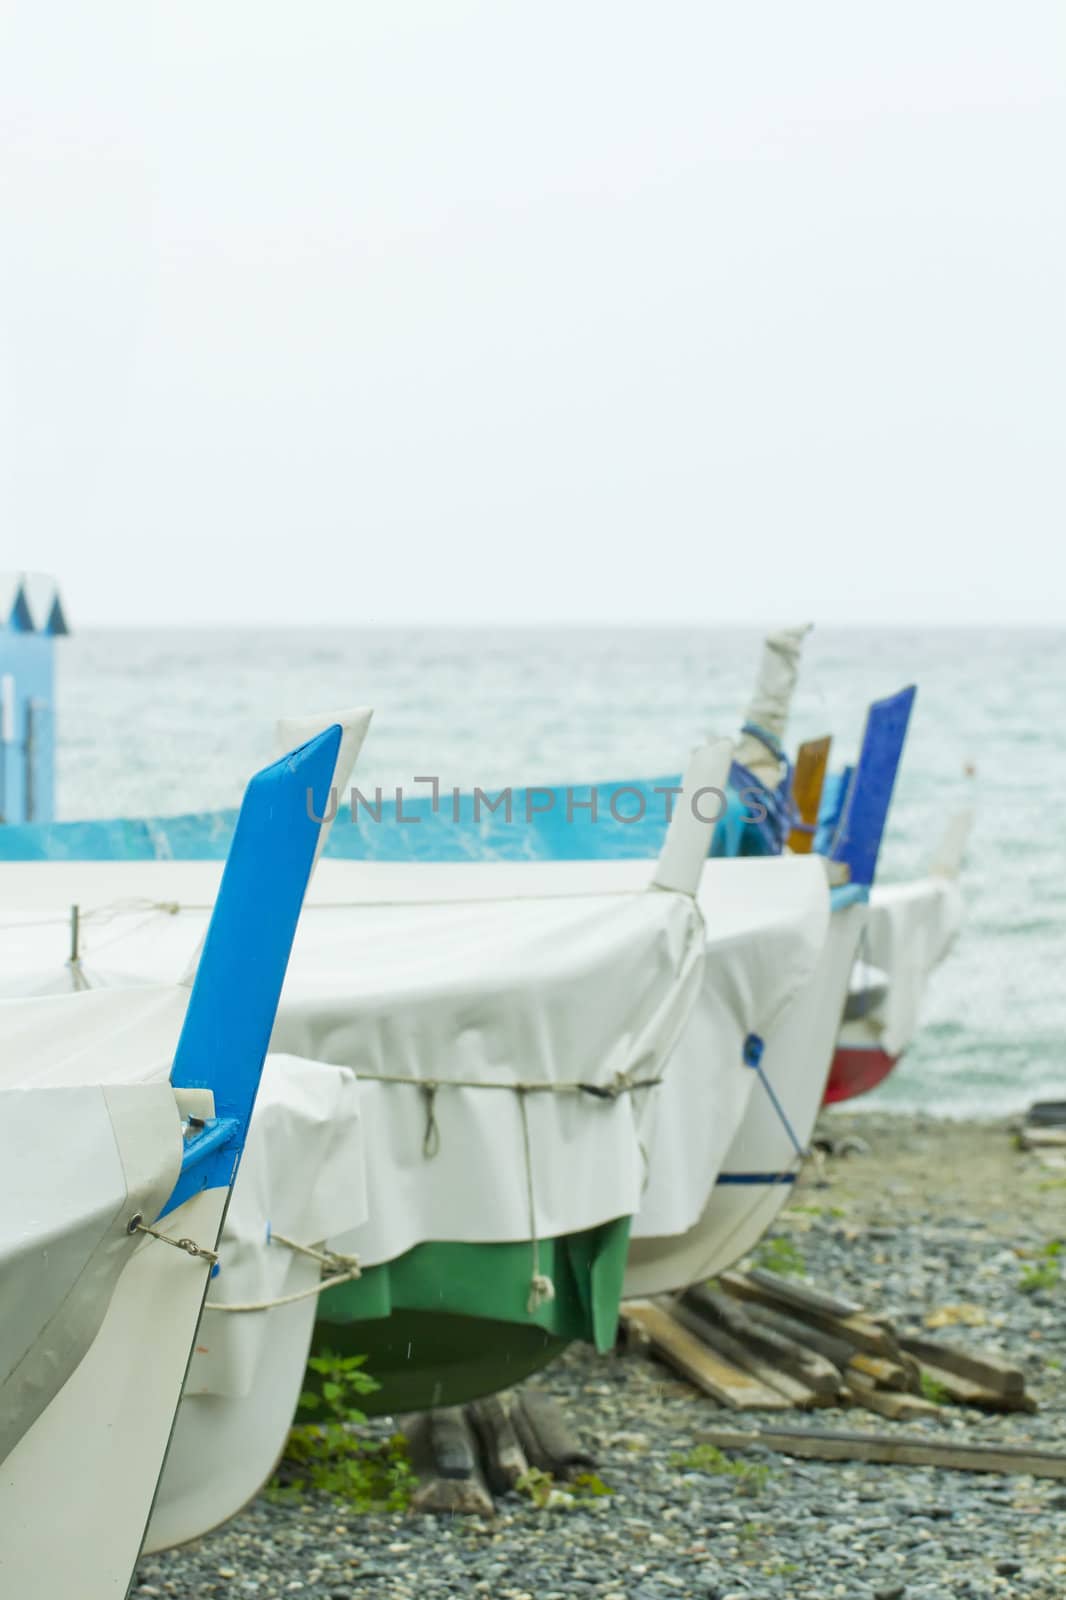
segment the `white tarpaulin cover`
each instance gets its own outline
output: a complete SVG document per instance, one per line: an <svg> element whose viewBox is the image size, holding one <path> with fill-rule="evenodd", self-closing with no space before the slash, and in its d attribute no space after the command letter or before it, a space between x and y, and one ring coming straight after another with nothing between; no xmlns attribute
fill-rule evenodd
<svg viewBox="0 0 1066 1600"><path fill-rule="evenodd" d="M120 1274L141 1239L127 1232L127 1221L136 1212L155 1217L172 1190L181 1164L182 1138L179 1111L167 1075L188 995L145 987L130 998L113 990L0 1004L0 1454L2 1460L65 1382L95 1338Z"/></svg>
<svg viewBox="0 0 1066 1600"><path fill-rule="evenodd" d="M295 1412L307 1361L322 1268L318 1259L291 1246L317 1246L365 1217L366 1202L357 1083L352 1072L274 1053L267 1060L221 1242L219 1269L212 1279L145 1547L151 1551L195 1537L231 1516L262 1486L280 1455ZM211 1306L264 1306L268 1311L224 1312Z"/></svg>
<svg viewBox="0 0 1066 1600"><path fill-rule="evenodd" d="M706 960L700 994L667 1069L668 1090L650 1100L642 1135L648 1156L648 1180L631 1233L635 1239L684 1233L699 1219L752 1094L756 1075L743 1059L744 1041L752 1033L769 1045L795 997L809 985L828 933L829 901L824 869L818 858L796 856L713 861L705 870L699 898L706 925Z"/></svg>
<svg viewBox="0 0 1066 1600"><path fill-rule="evenodd" d="M355 1068L359 1078L368 1163L369 1219L350 1246L369 1264L389 1260L422 1240L503 1241L570 1232L648 1208L636 1227L657 1233L686 1227L699 1214L750 1090L750 1072L738 1059L748 1032L766 1034L815 966L826 931L828 895L821 863L814 857L708 862L698 900L646 889L653 865L643 862L412 864L322 861L309 893L277 1019L273 1048ZM0 866L0 895L36 915L15 963L26 977L61 969L67 930L62 908L79 903L86 970L106 981L105 961L126 977L155 980L183 970L213 895L217 868L205 863L49 863ZM587 1092L598 1089L631 1086L613 1098ZM633 1089L632 1084L662 1075L661 1086ZM0 972L13 970L0 941Z"/></svg>
<svg viewBox="0 0 1066 1600"><path fill-rule="evenodd" d="M212 1304L260 1304L291 1293L322 1275L319 1263L281 1241L314 1246L366 1217L367 1206L358 1087L352 1072L273 1053L267 1059L225 1225L218 1273L213 1277L184 1392L186 1396L208 1394L241 1397L251 1392L270 1326L267 1317L211 1311Z"/></svg>
<svg viewBox="0 0 1066 1600"><path fill-rule="evenodd" d="M963 909L962 894L957 880L945 877L932 877L897 885L875 886L871 895L861 949L863 959L888 976L887 993L866 1017L847 1022L841 1030L842 1046L867 1040L895 1059L906 1049L917 1031L921 1004L932 971L945 958L961 927Z"/></svg>

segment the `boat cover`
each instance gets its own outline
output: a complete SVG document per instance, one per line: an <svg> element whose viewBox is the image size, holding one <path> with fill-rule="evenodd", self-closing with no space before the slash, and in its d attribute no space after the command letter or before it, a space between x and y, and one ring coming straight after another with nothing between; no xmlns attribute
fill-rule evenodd
<svg viewBox="0 0 1066 1600"><path fill-rule="evenodd" d="M647 891L648 868L639 862L406 864L323 861L309 892L276 1024L274 1049L354 1068L360 1078L372 1208L352 1246L367 1264L391 1259L424 1240L500 1242L571 1233L647 1209L636 1225L658 1234L686 1227L700 1212L751 1083L741 1055L748 1034L766 1034L815 966L826 931L828 897L822 865L815 857L708 863L697 908L686 896ZM151 981L182 971L214 893L217 868L211 863L15 863L0 867L0 894L27 911L17 950L0 928L0 971L40 983L49 968L63 974L69 904L80 904L85 971L109 982L105 958L121 981ZM659 1076L685 1024L693 1030L660 1087L633 1087Z"/></svg>
<svg viewBox="0 0 1066 1600"><path fill-rule="evenodd" d="M66 1381L92 1343L127 1260L144 1240L126 1228L133 1214L156 1217L175 1184L182 1156L181 1118L168 1074L188 995L183 990L144 988L131 997L109 990L0 1004L0 1274L3 1314L0 1318L0 1459L4 1458Z"/></svg>
<svg viewBox="0 0 1066 1600"><path fill-rule="evenodd" d="M930 975L950 950L961 926L964 905L959 884L955 878L932 876L911 882L873 887L861 948L862 958L887 975L887 991L864 1018L846 1021L841 1031L841 1045L845 1046L867 1040L894 1059L904 1052L917 1031L921 1005Z"/></svg>
<svg viewBox="0 0 1066 1600"><path fill-rule="evenodd" d="M314 1247L366 1215L366 1199L357 1083L350 1071L272 1053L267 1060L226 1220L218 1268L211 1281L146 1544L149 1551L197 1537L233 1514L262 1487L283 1449L302 1385L317 1305L315 1290L323 1270L320 1259L292 1246ZM271 1308L232 1313L213 1308L221 1305Z"/></svg>

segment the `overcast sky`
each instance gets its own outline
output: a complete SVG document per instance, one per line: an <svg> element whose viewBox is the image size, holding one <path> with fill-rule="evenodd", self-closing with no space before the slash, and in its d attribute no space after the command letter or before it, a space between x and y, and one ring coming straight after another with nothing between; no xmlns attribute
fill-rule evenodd
<svg viewBox="0 0 1066 1600"><path fill-rule="evenodd" d="M762 1L533 0L98 1L2 0L0 31L0 566L46 567L59 576L75 622L535 622L1063 620L1066 392L1066 10L1059 0Z"/></svg>

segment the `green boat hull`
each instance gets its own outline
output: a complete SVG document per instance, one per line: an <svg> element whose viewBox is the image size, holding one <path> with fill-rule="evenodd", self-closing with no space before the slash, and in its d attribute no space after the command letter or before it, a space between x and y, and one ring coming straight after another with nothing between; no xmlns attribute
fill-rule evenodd
<svg viewBox="0 0 1066 1600"><path fill-rule="evenodd" d="M385 1415L464 1403L517 1384L555 1359L573 1339L587 1340L603 1351L613 1346L629 1239L628 1217L586 1231L538 1242L537 1271L551 1282L552 1295L532 1296L533 1250L529 1243L503 1244L425 1243L393 1261L368 1269L357 1281L328 1290L320 1299L313 1350L366 1355L366 1369L382 1387L362 1404L369 1415Z"/></svg>

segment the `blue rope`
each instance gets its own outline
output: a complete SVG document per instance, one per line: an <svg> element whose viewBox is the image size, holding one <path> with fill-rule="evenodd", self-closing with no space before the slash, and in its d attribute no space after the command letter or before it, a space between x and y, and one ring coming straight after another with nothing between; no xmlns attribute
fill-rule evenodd
<svg viewBox="0 0 1066 1600"><path fill-rule="evenodd" d="M733 786L738 789L756 789L761 791L768 816L759 826L767 832L775 854L782 853L797 815L792 793L793 768L781 743L776 737L753 722L745 722L741 729L742 734L748 735L759 741L782 767L782 773L776 789L767 788L747 767L734 760L730 776Z"/></svg>
<svg viewBox="0 0 1066 1600"><path fill-rule="evenodd" d="M800 1159L805 1159L808 1153L800 1142L788 1117L762 1066L764 1042L757 1034L752 1033L745 1038L743 1049L743 1059L746 1065L755 1070L786 1133Z"/></svg>

